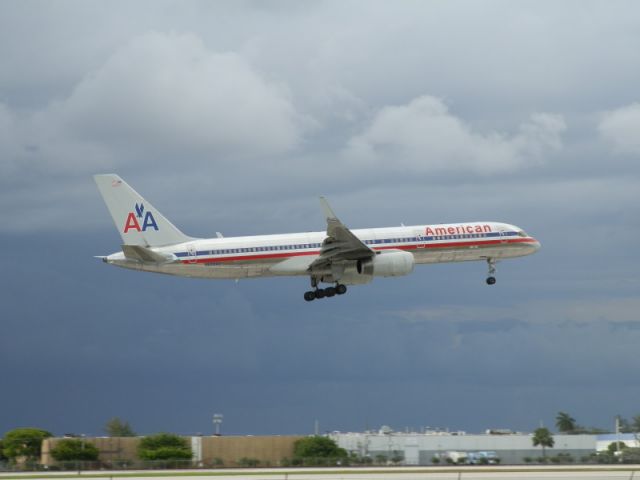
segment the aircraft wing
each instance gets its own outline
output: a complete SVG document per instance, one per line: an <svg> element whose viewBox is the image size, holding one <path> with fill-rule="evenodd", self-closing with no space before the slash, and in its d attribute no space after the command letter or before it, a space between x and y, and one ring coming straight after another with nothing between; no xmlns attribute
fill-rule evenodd
<svg viewBox="0 0 640 480"><path fill-rule="evenodd" d="M319 257L310 264L309 269L311 271L330 267L332 263L341 261L350 260L368 259L375 255L375 252L354 235L336 216L324 197L320 197L320 201L327 223L327 235L322 244Z"/></svg>

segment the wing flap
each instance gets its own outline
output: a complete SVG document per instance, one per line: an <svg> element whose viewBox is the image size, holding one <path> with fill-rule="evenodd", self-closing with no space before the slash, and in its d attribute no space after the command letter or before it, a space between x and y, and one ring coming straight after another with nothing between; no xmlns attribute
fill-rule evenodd
<svg viewBox="0 0 640 480"><path fill-rule="evenodd" d="M371 258L376 253L366 245L347 228L337 217L324 197L320 197L321 206L327 221L327 236L322 243L319 257L310 264L309 271L324 269L338 262Z"/></svg>

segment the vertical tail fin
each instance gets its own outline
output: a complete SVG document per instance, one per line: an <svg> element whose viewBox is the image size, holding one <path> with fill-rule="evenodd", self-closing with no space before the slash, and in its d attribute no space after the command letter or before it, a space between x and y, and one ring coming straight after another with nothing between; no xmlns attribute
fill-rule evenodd
<svg viewBox="0 0 640 480"><path fill-rule="evenodd" d="M185 242L193 239L185 235L139 194L117 175L113 174L94 175L94 179L120 234L125 245L138 245L148 247L160 246Z"/></svg>

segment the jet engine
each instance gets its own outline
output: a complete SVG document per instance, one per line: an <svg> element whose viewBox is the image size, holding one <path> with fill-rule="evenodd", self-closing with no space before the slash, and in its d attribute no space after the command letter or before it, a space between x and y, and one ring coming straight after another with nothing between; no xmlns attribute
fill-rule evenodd
<svg viewBox="0 0 640 480"><path fill-rule="evenodd" d="M406 275L412 272L415 264L414 256L411 253L400 250L389 250L378 253L370 259L352 262L345 267L344 272L337 281L347 285L364 284L371 282L374 277L389 277Z"/></svg>

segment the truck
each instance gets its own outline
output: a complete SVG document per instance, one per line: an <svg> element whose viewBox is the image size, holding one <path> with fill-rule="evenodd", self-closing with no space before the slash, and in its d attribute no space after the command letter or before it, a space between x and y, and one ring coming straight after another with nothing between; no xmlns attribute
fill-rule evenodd
<svg viewBox="0 0 640 480"><path fill-rule="evenodd" d="M475 465L490 464L498 464L500 461L495 451L479 451L477 452L469 452L467 455L467 463Z"/></svg>

